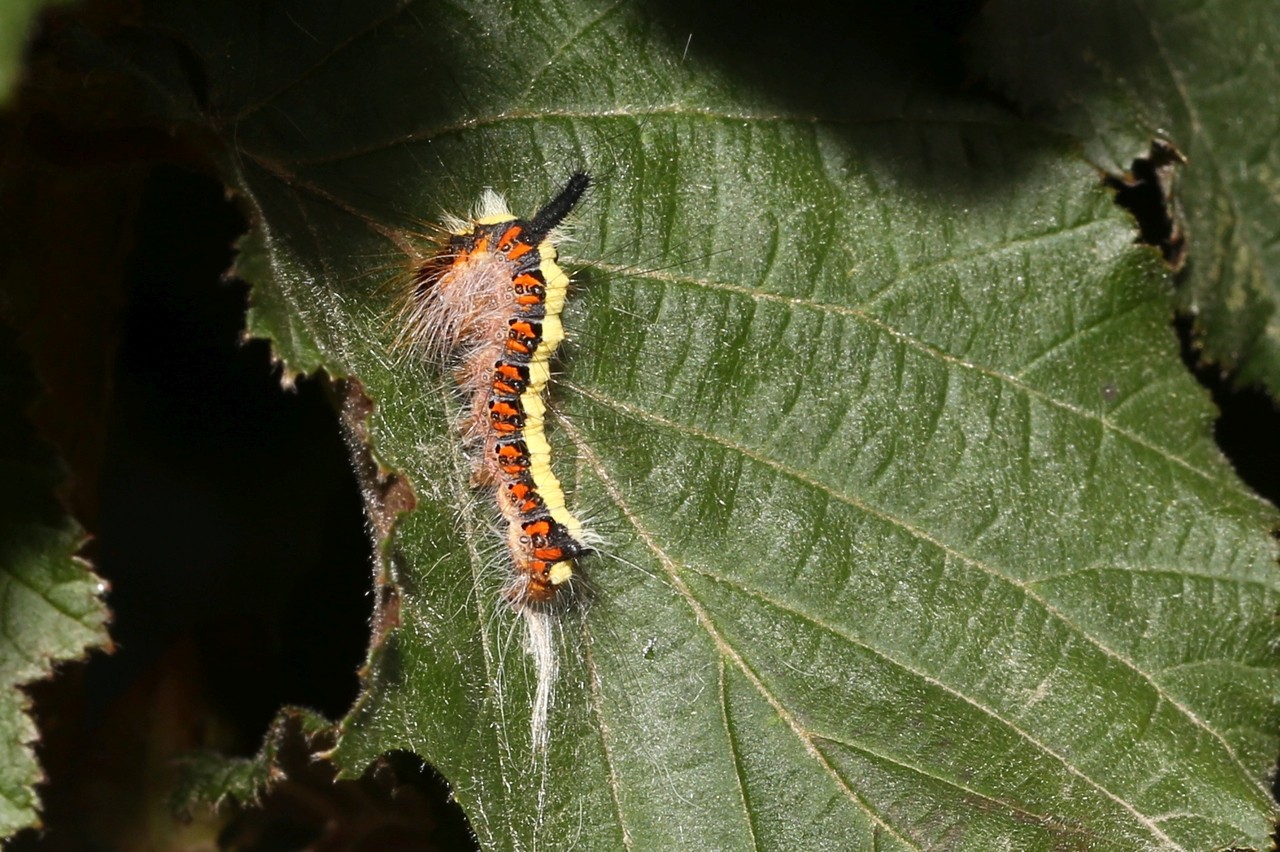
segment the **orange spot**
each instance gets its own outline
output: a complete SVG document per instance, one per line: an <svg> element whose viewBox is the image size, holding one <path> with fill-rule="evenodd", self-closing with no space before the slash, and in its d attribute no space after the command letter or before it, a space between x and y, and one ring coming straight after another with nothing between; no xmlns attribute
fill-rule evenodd
<svg viewBox="0 0 1280 852"><path fill-rule="evenodd" d="M512 242L518 237L521 232L520 226L511 226L503 233L499 240L498 250L505 253L510 251Z"/></svg>
<svg viewBox="0 0 1280 852"><path fill-rule="evenodd" d="M528 461L524 451L510 444L499 445L496 454L500 462L519 462L526 465Z"/></svg>
<svg viewBox="0 0 1280 852"><path fill-rule="evenodd" d="M490 404L490 411L496 415L507 417L517 416L522 413L520 409L502 400L496 400Z"/></svg>
<svg viewBox="0 0 1280 852"><path fill-rule="evenodd" d="M522 526L525 533L531 536L541 535L546 537L551 531L550 523L544 519L530 522Z"/></svg>

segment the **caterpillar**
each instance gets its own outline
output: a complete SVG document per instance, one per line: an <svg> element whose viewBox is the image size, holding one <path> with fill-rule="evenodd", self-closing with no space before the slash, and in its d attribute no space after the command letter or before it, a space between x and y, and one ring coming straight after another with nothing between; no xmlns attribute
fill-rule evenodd
<svg viewBox="0 0 1280 852"><path fill-rule="evenodd" d="M581 522L567 509L563 489L551 466L551 451L545 432L545 393L550 377L550 361L565 336L560 317L571 279L558 264L554 233L592 184L589 174L576 171L556 196L528 220L513 215L500 195L486 189L471 220L446 217L447 235L436 252L416 265L398 313L400 345L453 363L455 380L470 405L462 426L466 442L476 448L472 485L494 490L513 573L504 595L519 610L546 608L571 584L578 560L592 551Z"/></svg>

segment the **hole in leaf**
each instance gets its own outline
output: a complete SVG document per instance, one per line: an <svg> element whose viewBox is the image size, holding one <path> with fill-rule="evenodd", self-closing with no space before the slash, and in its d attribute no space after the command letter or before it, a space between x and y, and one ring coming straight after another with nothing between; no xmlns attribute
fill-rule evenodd
<svg viewBox="0 0 1280 852"><path fill-rule="evenodd" d="M303 735L286 712L284 728L271 734L276 738L275 767L279 778L253 806L231 805L218 838L219 848L245 850L312 849L443 849L466 850L479 848L457 803L451 800L446 782L416 755L401 751L392 752L375 761L359 779L338 780L332 763L312 759L315 752L332 746L332 736L326 733L313 740Z"/></svg>
<svg viewBox="0 0 1280 852"><path fill-rule="evenodd" d="M1148 155L1134 160L1129 171L1121 175L1107 175L1103 182L1115 192L1115 202L1133 215L1139 227L1138 242L1158 248L1173 273L1181 270L1186 260L1186 243L1181 214L1176 195L1176 169L1187 162L1183 154L1170 142L1156 138L1152 143Z"/></svg>
<svg viewBox="0 0 1280 852"><path fill-rule="evenodd" d="M1280 505L1280 443L1275 439L1280 433L1280 411L1264 390L1238 387L1217 366L1203 360L1194 340L1193 319L1182 315L1176 322L1184 362L1210 394L1221 413L1215 424L1215 439L1241 479L1257 493L1275 504Z"/></svg>

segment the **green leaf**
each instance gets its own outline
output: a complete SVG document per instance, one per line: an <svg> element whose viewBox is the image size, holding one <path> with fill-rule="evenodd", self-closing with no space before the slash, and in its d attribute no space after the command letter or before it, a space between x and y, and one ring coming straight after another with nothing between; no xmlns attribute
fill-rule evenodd
<svg viewBox="0 0 1280 852"><path fill-rule="evenodd" d="M1178 199L1186 217L1189 263L1179 291L1182 308L1193 313L1207 356L1233 370L1241 383L1265 383L1274 397L1280 394L1280 192L1280 56L1280 6L1243 0L1200 2L1079 2L1065 5L998 0L985 4L971 40L976 68L1031 114L1086 141L1089 156L1102 167L1117 173L1146 153L1153 137L1171 141L1187 158Z"/></svg>
<svg viewBox="0 0 1280 852"><path fill-rule="evenodd" d="M67 0L5 0L0 6L0 105L5 104L15 90L20 79L26 47L34 29L37 15L45 8L66 4Z"/></svg>
<svg viewBox="0 0 1280 852"><path fill-rule="evenodd" d="M287 707L282 709L273 722L258 753L253 758L231 758L212 752L192 752L180 758L181 777L173 796L174 809L181 813L201 804L214 809L229 801L245 804L257 801L276 782L284 777L280 764L283 750L291 745L308 744L331 732L331 724L321 716L302 708Z"/></svg>
<svg viewBox="0 0 1280 852"><path fill-rule="evenodd" d="M683 12L653 3L385 4L338 8L160 4L154 32L175 34L204 63L202 96L183 96L189 78L150 71L177 103L202 102L221 166L258 221L237 268L254 282L252 331L271 337L288 368L348 377L348 411L373 412L354 424L378 463L360 463L376 531L386 530L383 470L403 472L417 500L382 546L382 595L364 688L332 755L349 776L389 749L414 750L445 774L486 848L1019 848L1201 849L1267 845L1275 814L1266 781L1278 744L1276 512L1240 484L1211 441L1212 405L1179 362L1166 275L1075 147L950 88L949 42L918 21L862 9L800 17L776 8ZM403 230L470 205L485 185L503 189L517 213L531 213L579 166L599 178L561 254L578 281L565 320L572 336L552 391L551 439L574 504L607 542L584 566L591 588L555 623L560 669L545 756L529 743L534 670L523 649L522 626L499 596L504 562L483 495L470 489L447 366L398 362L391 352L392 281L414 243Z"/></svg>
<svg viewBox="0 0 1280 852"><path fill-rule="evenodd" d="M105 586L75 554L85 539L82 530L63 510L53 495L63 471L25 419L25 410L35 397L35 383L28 360L18 353L12 332L0 328L0 465L5 473L0 480L0 688L4 697L0 702L0 838L7 838L23 827L38 825L38 798L34 786L44 779L31 748L39 735L29 713L29 700L21 687L48 676L56 662L80 657L90 647L107 645L106 611L100 599Z"/></svg>

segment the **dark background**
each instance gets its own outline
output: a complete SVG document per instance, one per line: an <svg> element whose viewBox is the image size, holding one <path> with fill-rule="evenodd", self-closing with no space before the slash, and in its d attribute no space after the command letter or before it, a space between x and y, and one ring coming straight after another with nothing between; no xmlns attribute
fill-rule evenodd
<svg viewBox="0 0 1280 852"><path fill-rule="evenodd" d="M10 847L17 850L151 848L157 831L180 844L182 829L168 823L178 756L198 748L247 757L256 753L281 706L298 704L338 721L354 701L369 635L373 559L359 492L324 378L304 378L285 391L265 341L241 341L248 285L223 278L247 223L215 179L173 166L160 166L147 177L134 222L134 246L125 263L124 308L110 381L97 507L86 553L109 588L114 654L97 652L32 689L43 740L37 750L50 783L41 787L45 829L24 831ZM215 833L223 845L240 849L470 849L474 843L442 780L412 755L393 755L360 784L335 785L328 769L312 766L299 743L290 779L257 809L228 804L214 817L196 813L190 839Z"/></svg>

